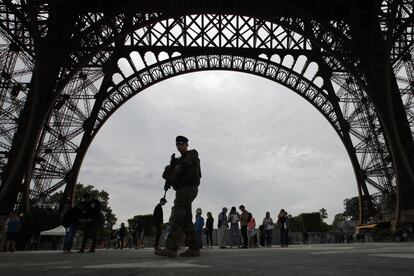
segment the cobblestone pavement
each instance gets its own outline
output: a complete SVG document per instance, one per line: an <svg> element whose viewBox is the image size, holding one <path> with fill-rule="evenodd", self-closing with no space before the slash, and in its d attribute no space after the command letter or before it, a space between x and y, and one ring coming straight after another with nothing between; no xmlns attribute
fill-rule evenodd
<svg viewBox="0 0 414 276"><path fill-rule="evenodd" d="M307 246L295 245L285 248L276 247L270 248L240 249L203 249L199 258L165 258L154 255L152 249L99 250L95 253L73 254L65 254L55 251L29 251L10 253L0 253L0 275L45 275L113 275L117 276L126 275L211 275L219 276L224 275L347 275L363 275L367 276L386 275L414 275L414 243L367 243L360 244L311 245Z"/></svg>

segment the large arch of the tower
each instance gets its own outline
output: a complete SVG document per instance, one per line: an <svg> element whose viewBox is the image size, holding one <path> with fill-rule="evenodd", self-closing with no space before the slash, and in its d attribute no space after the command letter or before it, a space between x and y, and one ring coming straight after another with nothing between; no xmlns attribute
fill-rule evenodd
<svg viewBox="0 0 414 276"><path fill-rule="evenodd" d="M343 141L353 163L361 196L369 198L366 182L383 194L391 192L393 187L389 184L393 174L389 162L384 161L389 154L382 138L371 134L377 142L368 141L370 133L367 129L368 117L377 117L366 99L364 104L359 104L360 99L366 97L353 78L348 74L344 74L341 66L333 70L324 60L334 61L312 48L312 43L304 38L277 25L267 22L253 23L254 19L245 17L208 15L190 17L162 21L137 31L125 40L122 46L118 45L101 71L102 65L97 66L96 73L92 74L93 63L79 75L85 78L89 75L103 77L100 89L90 90L90 97L85 97L89 88L87 83L93 83L94 78L78 82L86 89L69 87L69 93L64 93L49 124L59 126L55 128L48 128L44 136L52 139L44 143L39 152L47 153L38 158L46 161L36 166L34 179L36 183L33 190L37 197L48 193L67 183L67 193L71 195L84 154L100 127L114 111L128 99L143 89L162 80L176 75L198 70L211 70L215 69L243 71L269 78L296 91L315 106L327 119L331 116L340 117L329 121ZM212 21L226 21L229 27L238 30L254 25L261 37L256 38L264 41L254 48L253 29L247 30L245 36L234 41L224 35L225 31L214 38L218 31L214 28L203 38L212 45L193 47L199 43L205 43L190 33L183 35L178 29L184 24L195 33L203 33L205 28L211 28ZM76 138L83 129L90 134L83 136L78 149L75 142L70 147L73 153L77 153L76 157L63 159L56 156L65 152L64 143L59 142L63 136ZM66 124L60 118L73 117L80 130L67 134L59 135ZM62 173L58 183L50 185L50 180L43 176L43 172L60 166ZM316 80L322 80L323 88L319 88L317 95L308 95ZM88 116L78 110L72 112L75 106L91 106L85 110ZM91 102L79 104L83 99L94 99L95 107ZM75 96L71 90L78 91L79 96ZM92 129L85 128L86 122L88 126L95 125ZM301 82L301 78L307 79L306 85ZM379 123L373 119L371 127ZM282 65L290 58L287 67ZM73 113L72 117L60 114ZM60 163L53 160L61 160L66 161ZM235 56L239 52L244 56ZM329 103L330 108L323 107ZM75 165L71 167L72 158ZM103 71L108 72L104 77ZM59 143L63 148L58 149Z"/></svg>

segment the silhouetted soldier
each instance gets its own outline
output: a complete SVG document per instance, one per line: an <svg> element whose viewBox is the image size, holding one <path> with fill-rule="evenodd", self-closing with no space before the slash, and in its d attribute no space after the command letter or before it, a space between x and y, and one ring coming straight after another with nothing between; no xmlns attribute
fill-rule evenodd
<svg viewBox="0 0 414 276"><path fill-rule="evenodd" d="M154 253L161 256L176 257L180 239L183 233L186 235L186 240L189 246L188 250L179 255L183 257L196 257L200 255L200 252L196 242L194 227L192 221L191 204L198 194L198 188L201 176L200 161L196 150L188 150L188 139L183 136L176 136L176 146L182 157L175 159L173 155L169 166L167 166L163 175L166 180L166 184L165 189L168 189L170 184L176 191L176 197L172 208L169 222L171 229L166 241L166 245L165 249L155 251Z"/></svg>
<svg viewBox="0 0 414 276"><path fill-rule="evenodd" d="M159 246L159 242L161 234L163 223L163 211L162 206L167 202L165 198L164 197L160 199L160 201L155 208L153 213L153 217L152 224L155 230L155 238L154 249L156 250L160 249Z"/></svg>

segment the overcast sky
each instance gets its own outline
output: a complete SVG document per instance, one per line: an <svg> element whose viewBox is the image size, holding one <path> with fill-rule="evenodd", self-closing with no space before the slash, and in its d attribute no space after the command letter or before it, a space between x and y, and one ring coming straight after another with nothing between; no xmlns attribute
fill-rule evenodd
<svg viewBox="0 0 414 276"><path fill-rule="evenodd" d="M193 210L200 206L204 213L211 211L215 219L223 206L229 207L244 204L259 223L268 210L274 219L280 209L284 208L292 215L316 211L326 207L329 217L326 222L331 223L335 214L343 212L343 199L357 195L356 183L350 162L343 145L331 126L315 108L295 93L274 82L250 74L221 71L212 71L187 74L164 81L145 90L123 105L104 126L93 142L86 156L78 179L80 183L93 185L98 189L107 191L110 195L110 205L118 219L117 225L138 214L152 214L153 210L163 193L164 182L161 175L172 153L176 151L175 138L178 134L189 138L189 148L197 149L201 161L202 177L198 196L193 203ZM171 189L167 194L168 203L164 206L164 220L168 220L175 192Z"/></svg>

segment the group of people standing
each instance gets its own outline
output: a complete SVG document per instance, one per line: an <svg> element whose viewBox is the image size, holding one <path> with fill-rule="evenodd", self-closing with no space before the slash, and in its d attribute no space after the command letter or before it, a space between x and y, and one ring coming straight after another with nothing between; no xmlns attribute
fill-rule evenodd
<svg viewBox="0 0 414 276"><path fill-rule="evenodd" d="M134 242L135 246L135 249L144 249L144 225L141 219L135 218L133 228L127 228L123 222L118 230L114 230L111 234L111 241L116 241L112 245L114 249L122 249L126 246L129 248L131 248Z"/></svg>
<svg viewBox="0 0 414 276"><path fill-rule="evenodd" d="M235 247L243 248L258 247L258 235L259 231L263 240L262 246L271 247L273 242L273 230L275 227L279 229L280 233L280 243L282 247L287 247L288 245L289 222L287 213L284 209L280 210L275 223L270 216L270 212L266 212L265 217L257 230L256 225L256 221L252 214L246 210L244 205L239 206L240 214L234 205L227 216L227 208L224 206L218 216L217 233L217 241L219 248L227 248L227 244L229 244L230 248ZM207 245L207 248L211 246L212 242L211 236L212 230L213 219L210 212L206 221L210 220L210 225L206 225L205 232Z"/></svg>
<svg viewBox="0 0 414 276"><path fill-rule="evenodd" d="M232 207L228 216L227 215L227 208L225 207L222 208L222 212L219 213L218 217L217 232L217 236L219 248L226 248L227 230L230 226L230 247L236 246L240 246L246 249L253 241L253 229L255 229L255 220L251 214L246 210L244 205L240 205L239 208L242 214L239 214L234 206ZM239 231L241 233L243 240L242 245L240 242ZM240 228L238 227L240 222Z"/></svg>
<svg viewBox="0 0 414 276"><path fill-rule="evenodd" d="M66 229L66 233L64 241L63 250L63 254L71 253L71 250L74 239L79 229L83 230L83 237L81 247L78 253L84 253L88 239L92 240L89 253L95 252L95 250L97 239L97 233L99 226L103 223L103 219L101 211L101 205L99 200L91 197L90 193L85 193L81 202L77 205L68 209L63 215L62 219L63 225Z"/></svg>
<svg viewBox="0 0 414 276"><path fill-rule="evenodd" d="M289 222L287 213L283 208L278 215L275 223L270 216L270 212L266 212L265 217L257 230L256 225L256 221L252 214L246 210L244 205L239 206L240 214L233 205L228 215L227 210L224 206L218 216L217 231L217 241L219 248L223 249L228 247L245 248L258 247L258 232L263 240L262 246L271 247L273 242L273 229L276 227L280 232L280 241L281 247L288 247ZM213 247L213 237L214 219L211 212L207 212L207 216L206 220L202 217L202 208L197 208L195 214L194 227L195 239L198 249ZM160 203L155 207L153 218L153 225L155 229L155 241L154 250L160 250L159 243L161 232L164 227L162 216L162 207L166 202L165 198L161 198ZM207 244L203 245L203 235Z"/></svg>

